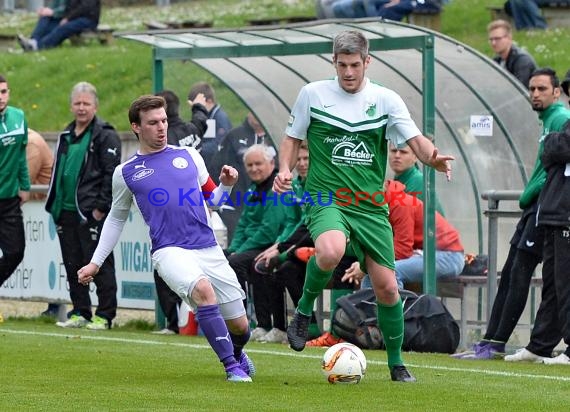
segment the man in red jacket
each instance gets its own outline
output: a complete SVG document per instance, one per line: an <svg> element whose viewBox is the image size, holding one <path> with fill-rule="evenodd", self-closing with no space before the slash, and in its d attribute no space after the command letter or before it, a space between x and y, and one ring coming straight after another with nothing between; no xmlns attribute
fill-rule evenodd
<svg viewBox="0 0 570 412"><path fill-rule="evenodd" d="M411 283L422 282L424 270L423 263L423 220L424 206L422 201L410 194L404 192L406 186L396 181L387 181L386 188L386 195L390 211L389 220L394 232L394 243L396 264L395 270L399 288L401 289L405 283ZM446 277L451 277L459 275L463 269L465 260L463 247L458 231L437 211L435 224L436 230L436 274L437 278Z"/></svg>

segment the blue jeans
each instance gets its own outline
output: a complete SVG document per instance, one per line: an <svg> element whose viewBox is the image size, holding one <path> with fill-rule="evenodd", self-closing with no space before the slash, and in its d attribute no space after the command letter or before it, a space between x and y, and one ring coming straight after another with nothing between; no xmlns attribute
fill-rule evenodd
<svg viewBox="0 0 570 412"><path fill-rule="evenodd" d="M423 282L423 275L424 271L423 264L423 255L414 255L406 259L397 260L395 263L395 271L399 289L403 289L404 283L419 283ZM462 272L465 262L465 257L463 252L442 251L436 251L435 257L436 265L436 277L438 278L458 276ZM367 274L363 279L361 288L371 288L372 286L369 276Z"/></svg>
<svg viewBox="0 0 570 412"><path fill-rule="evenodd" d="M61 20L62 19L56 18L49 16L43 16L39 18L39 19L32 33L31 38L36 40L39 43L40 40L58 27Z"/></svg>
<svg viewBox="0 0 570 412"><path fill-rule="evenodd" d="M402 0L401 2L393 6L389 7L380 7L377 12L377 16L387 19L395 21L401 21L407 16L414 10L414 6L411 1L407 0Z"/></svg>
<svg viewBox="0 0 570 412"><path fill-rule="evenodd" d="M509 2L516 29L520 30L523 29L531 29L536 28L541 29L545 29L547 26L546 22L541 13L536 0L510 0Z"/></svg>
<svg viewBox="0 0 570 412"><path fill-rule="evenodd" d="M85 17L81 17L58 26L48 34L39 40L38 41L38 49L43 49L57 47L65 40L73 35L78 34L86 30L95 30L97 26L96 22Z"/></svg>
<svg viewBox="0 0 570 412"><path fill-rule="evenodd" d="M389 0L341 0L334 3L332 6L334 17L341 18L352 18L373 17L377 16L377 11L384 3L388 3Z"/></svg>

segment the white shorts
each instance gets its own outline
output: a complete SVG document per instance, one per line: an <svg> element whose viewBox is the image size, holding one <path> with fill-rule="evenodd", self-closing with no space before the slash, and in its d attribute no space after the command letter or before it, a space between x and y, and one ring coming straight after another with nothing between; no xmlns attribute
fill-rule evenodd
<svg viewBox="0 0 570 412"><path fill-rule="evenodd" d="M190 296L192 291L200 279L205 278L210 281L215 293L222 315L225 320L238 318L246 313L242 300L245 299L245 294L238 281L237 276L229 264L220 246L218 245L208 248L191 250L178 247L167 247L160 249L153 253L152 258L153 264L158 273L171 289L176 293L195 311L197 306Z"/></svg>

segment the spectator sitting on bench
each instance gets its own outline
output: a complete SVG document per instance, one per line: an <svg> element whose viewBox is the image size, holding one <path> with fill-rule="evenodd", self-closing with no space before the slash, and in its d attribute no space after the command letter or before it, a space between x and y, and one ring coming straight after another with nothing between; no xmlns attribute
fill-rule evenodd
<svg viewBox="0 0 570 412"><path fill-rule="evenodd" d="M64 40L88 30L96 30L98 25L101 11L101 0L72 0L62 1L54 0L49 8L42 8L37 11L40 17L30 39L20 34L18 34L18 42L24 51L36 51L42 49L53 48L59 46ZM61 11L62 3L66 4L63 12Z"/></svg>
<svg viewBox="0 0 570 412"><path fill-rule="evenodd" d="M236 273L240 284L247 296L251 285L257 326L252 332L250 339L255 342L274 328L285 331L287 324L285 314L284 290L268 280L266 276L260 274L253 270L254 258L273 244L285 227L286 215L286 207L283 202L275 201L272 185L277 172L274 159L275 149L264 144L254 144L248 148L243 155L243 162L249 179L252 183L246 192L237 192L238 200L244 204L232 241L225 252L230 265ZM282 340L286 339L284 332Z"/></svg>
<svg viewBox="0 0 570 412"><path fill-rule="evenodd" d="M547 25L546 21L542 15L539 6L548 4L551 0L510 0L504 3L505 12L509 15L512 16L517 30L542 29L546 29Z"/></svg>
<svg viewBox="0 0 570 412"><path fill-rule="evenodd" d="M399 288L403 290L404 284L422 282L424 270L423 263L423 216L424 206L421 200L405 192L405 186L399 182L387 180L385 187L385 198L389 206L389 220L393 230L395 257L395 272ZM458 231L440 214L436 211L436 249L435 258L437 278L458 276L462 272L465 262L464 251ZM342 279L361 284L362 288L372 288L369 277L361 272L359 264L355 262Z"/></svg>
<svg viewBox="0 0 570 412"><path fill-rule="evenodd" d="M382 18L397 21L401 21L407 16L415 11L428 11L436 13L442 10L442 4L446 1L438 0L337 0L339 1L329 2L327 7L332 8L332 13L334 17L343 18L382 17Z"/></svg>

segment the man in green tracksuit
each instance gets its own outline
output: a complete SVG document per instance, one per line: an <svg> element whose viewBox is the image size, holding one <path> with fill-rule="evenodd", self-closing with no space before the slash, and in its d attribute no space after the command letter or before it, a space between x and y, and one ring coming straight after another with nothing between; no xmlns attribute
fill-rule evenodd
<svg viewBox="0 0 570 412"><path fill-rule="evenodd" d="M21 205L29 199L30 181L26 158L26 148L28 137L28 132L26 119L23 110L8 105L10 91L6 78L0 74L0 286L8 279L24 257L25 241L25 235Z"/></svg>
<svg viewBox="0 0 570 412"><path fill-rule="evenodd" d="M270 282L267 276L261 275L252 270L255 257L274 243L286 225L286 206L272 190L273 180L276 174L274 158L275 151L271 147L261 144L255 144L247 149L243 156L246 172L253 183L246 193L236 193L236 197L244 206L231 243L227 250L229 263L236 273L244 291L248 293L248 284L253 290L253 300L257 322L257 326L252 332L251 340L256 340L275 327L283 331L286 327L283 287Z"/></svg>

